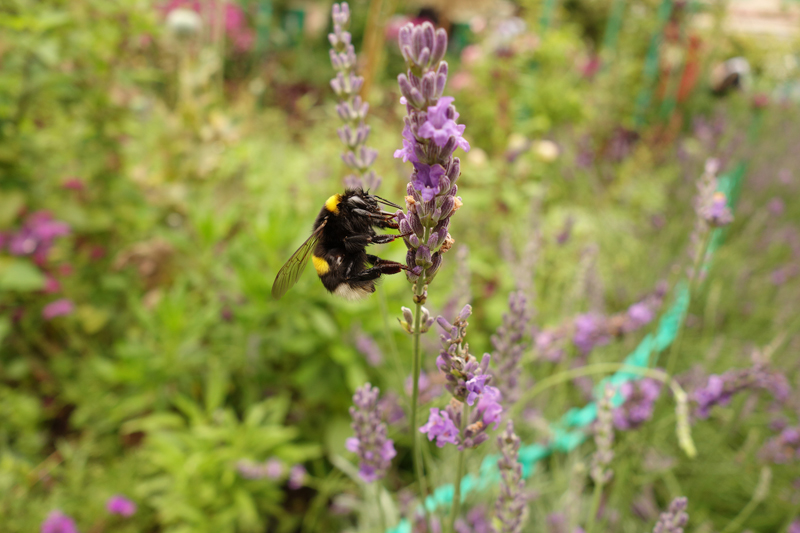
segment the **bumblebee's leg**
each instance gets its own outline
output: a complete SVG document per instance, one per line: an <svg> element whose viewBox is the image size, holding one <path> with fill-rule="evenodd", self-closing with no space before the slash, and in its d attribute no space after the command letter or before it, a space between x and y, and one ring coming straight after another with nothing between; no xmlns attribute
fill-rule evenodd
<svg viewBox="0 0 800 533"><path fill-rule="evenodd" d="M384 229L399 229L399 225L396 221L389 219L385 219L387 220L382 220L374 222L374 226Z"/></svg>
<svg viewBox="0 0 800 533"><path fill-rule="evenodd" d="M368 245L374 242L374 236L366 234L359 234L357 235L348 235L343 240L345 249L349 253L357 252L363 250Z"/></svg>
<svg viewBox="0 0 800 533"><path fill-rule="evenodd" d="M411 234L406 234L386 235L350 235L345 237L344 240L345 249L350 253L362 250L368 245L373 244L384 244L392 242L398 238L404 237Z"/></svg>
<svg viewBox="0 0 800 533"><path fill-rule="evenodd" d="M374 280L385 274L387 275L396 274L407 269L406 265L399 263L378 258L375 256L368 256L368 261L376 266L366 269L361 272L350 276L344 280L348 282L367 281Z"/></svg>
<svg viewBox="0 0 800 533"><path fill-rule="evenodd" d="M382 259L374 255L367 254L367 262L375 266L391 266L399 268L401 270L407 270L408 268L405 264L399 263L394 261Z"/></svg>
<svg viewBox="0 0 800 533"><path fill-rule="evenodd" d="M411 234L386 234L384 235L378 235L371 238L370 244L384 244L392 242L398 238L405 237Z"/></svg>

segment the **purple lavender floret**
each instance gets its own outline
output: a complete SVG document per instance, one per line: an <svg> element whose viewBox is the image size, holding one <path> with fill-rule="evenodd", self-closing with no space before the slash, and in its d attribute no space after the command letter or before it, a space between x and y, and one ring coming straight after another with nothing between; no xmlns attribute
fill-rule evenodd
<svg viewBox="0 0 800 533"><path fill-rule="evenodd" d="M700 209L699 213L709 226L714 227L721 227L730 224L733 220L733 215L730 209L727 205L727 199L724 193L720 192L715 192L712 196Z"/></svg>
<svg viewBox="0 0 800 533"><path fill-rule="evenodd" d="M455 444L459 444L459 430L452 419L448 410L441 411L437 408L431 408L428 422L419 428L419 431L427 435L430 442L436 439L437 446L441 448L448 443Z"/></svg>
<svg viewBox="0 0 800 533"><path fill-rule="evenodd" d="M465 518L458 518L454 525L455 533L489 533L492 531L491 522L487 515L487 511L485 507L479 504L468 511Z"/></svg>
<svg viewBox="0 0 800 533"><path fill-rule="evenodd" d="M441 97L436 105L427 107L427 119L419 128L417 132L420 138L425 139L432 139L435 144L440 148L445 147L451 138L455 139L457 145L465 151L469 151L469 144L462 136L466 126L464 125L458 125L455 121L459 115L451 105L454 101L454 97Z"/></svg>
<svg viewBox="0 0 800 533"><path fill-rule="evenodd" d="M371 129L364 123L370 105L358 95L363 83L363 78L356 75L357 58L350 33L346 30L349 24L350 16L348 3L344 2L332 6L333 33L328 34L329 41L332 47L329 51L332 65L337 74L330 82L333 90L340 99L336 109L340 118L345 124L336 131L346 150L342 155L342 160L356 173L346 176L345 181L347 186L376 189L380 184L381 180L370 167L377 157L377 151L365 146Z"/></svg>
<svg viewBox="0 0 800 533"><path fill-rule="evenodd" d="M378 405L379 389L367 383L356 391L353 397L354 406L349 409L353 422L351 426L355 433L355 437L348 438L346 442L346 449L359 455L359 474L366 482L370 483L383 478L391 463L391 460L396 454L392 440L387 437L387 427L381 420Z"/></svg>
<svg viewBox="0 0 800 533"><path fill-rule="evenodd" d="M504 314L502 324L497 330L496 334L491 337L491 341L494 348L492 358L498 370L494 373L494 382L501 393L507 406L516 402L519 395L519 364L529 344L525 339L529 330L530 316L525 295L522 291L509 294L509 313Z"/></svg>
<svg viewBox="0 0 800 533"><path fill-rule="evenodd" d="M447 46L447 33L442 29L435 30L432 24L426 22L417 26L407 24L399 32L399 47L409 69L398 77L402 105L406 106L407 115L404 120L403 145L393 156L412 163L414 167L407 189L406 212L398 212L397 220L407 248L408 279L414 283L422 275L426 283L434 278L441 264L441 255L453 245L448 230L450 216L461 206L456 183L460 175L460 160L452 155L458 147L469 151L469 145L463 137L464 126L457 124L458 114L453 104L453 98L442 96L447 81L448 65L443 59Z"/></svg>
<svg viewBox="0 0 800 533"><path fill-rule="evenodd" d="M785 427L779 435L768 440L761 450L759 454L762 458L778 464L785 464L800 460L800 426Z"/></svg>
<svg viewBox="0 0 800 533"><path fill-rule="evenodd" d="M624 430L635 429L652 417L655 402L661 392L662 382L652 379L647 378L632 382L625 382L620 386L619 391L626 402L612 411L614 425L617 429Z"/></svg>
<svg viewBox="0 0 800 533"><path fill-rule="evenodd" d="M437 439L437 446L442 447L448 443L457 445L458 449L473 448L485 442L489 438L486 432L492 424L495 430L500 423L503 409L500 403L501 395L497 389L487 385L471 411L463 435L460 432L463 408L463 403L455 399L451 399L450 403L443 410L432 408L428 422L420 428L420 432L427 434L429 441Z"/></svg>
<svg viewBox="0 0 800 533"><path fill-rule="evenodd" d="M699 418L704 419L708 418L711 409L718 405L727 405L736 394L748 390L764 390L770 392L776 401L783 402L788 397L791 391L786 376L777 371L767 368L765 364L757 361L752 368L730 370L720 375L710 375L707 384L694 392L693 398L697 405L696 413Z"/></svg>
<svg viewBox="0 0 800 533"><path fill-rule="evenodd" d="M491 380L488 370L489 363L491 358L490 354L485 354L480 363L469 352L469 347L465 340L468 324L467 319L471 313L471 305L466 305L459 314L452 325L444 317L438 316L437 322L443 332L440 336L442 348L436 361L437 367L445 376L447 389L458 401L466 401L468 405L472 406Z"/></svg>
<svg viewBox="0 0 800 533"><path fill-rule="evenodd" d="M53 510L41 524L40 533L78 533L77 525L73 519L59 510Z"/></svg>
<svg viewBox="0 0 800 533"><path fill-rule="evenodd" d="M604 316L593 313L587 313L578 316L574 321L575 331L573 338L573 342L578 349L584 354L591 352L594 347L606 344L610 341L610 337L604 327Z"/></svg>
<svg viewBox="0 0 800 533"><path fill-rule="evenodd" d="M683 527L688 523L689 515L685 512L688 504L686 497L680 497L673 500L670 505L667 512L662 513L652 532L655 533L683 533Z"/></svg>
<svg viewBox="0 0 800 533"><path fill-rule="evenodd" d="M518 460L518 453L520 446L520 440L514 433L513 421L509 420L506 429L498 439L498 443L501 453L501 457L498 461L498 468L501 474L500 493L495 505L495 516L501 527L492 529L493 533L521 533L527 513L527 500L524 489L525 484L522 478L522 467Z"/></svg>

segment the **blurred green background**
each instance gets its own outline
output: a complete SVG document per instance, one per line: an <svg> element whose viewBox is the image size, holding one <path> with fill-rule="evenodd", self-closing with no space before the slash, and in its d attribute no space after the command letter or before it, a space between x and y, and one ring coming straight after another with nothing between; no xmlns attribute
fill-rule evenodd
<svg viewBox="0 0 800 533"><path fill-rule="evenodd" d="M358 499L358 485L330 462L344 451L352 392L367 380L400 398L410 365L410 342L395 320L412 295L404 276L386 277L374 297L357 303L335 300L309 272L279 303L269 295L276 271L307 236L324 199L344 187L326 35L330 29L329 2L89 0L3 0L0 11L0 530L33 532L54 508L73 516L82 532L338 531L357 528L349 499ZM798 385L800 237L798 194L797 33L768 28L757 33L736 27L735 4L671 0L596 0L410 3L351 1L353 38L368 82L370 145L379 150L380 195L401 204L411 168L390 156L401 143L403 109L394 79L405 68L393 38L400 23L427 14L450 33L450 87L473 149L463 157L459 191L464 203L450 226L455 245L431 289L427 306L435 313L472 302L470 344L476 354L491 350L490 337L503 319L509 292L521 287L532 297L537 327L553 327L581 312L619 313L666 280L673 284L686 268L696 181L709 157L720 158L724 173L744 164L746 173L736 218L690 311L679 367L689 377L749 366L751 350L773 344L772 362ZM644 531L655 519L632 505L644 491L662 508L677 491L689 498L693 531L720 531L753 496L763 463L757 453L777 412L744 397L693 428L700 456L688 460L677 450L667 404L653 431L624 435L618 457L620 471L606 504L616 514L606 531ZM800 505L796 466L774 470L768 495L746 525L753 532L783 531ZM565 508L571 465L589 453L589 448L553 459L532 483L538 492L527 530L547 532L546 514ZM551 419L586 400L578 387L565 386L538 400L531 424L517 428L526 442L548 438L536 420ZM390 430L399 452L386 485L396 491L412 483L409 436L401 423ZM632 333L592 352L591 361L620 361L641 337ZM249 479L236 468L241 461L262 462L274 457L285 467L276 478ZM724 61L739 55L751 65L738 87L723 90ZM119 492L139 505L132 518L110 516L104 503ZM540 360L532 350L525 363L534 380L570 366ZM300 463L309 471L300 488L289 488L288 469ZM432 370L437 334L432 330L424 341L427 368ZM199 26L169 17L178 8L197 11ZM381 248L381 256L401 261L404 246L398 242ZM795 4L766 6L796 23ZM645 457L661 457L667 468L643 465ZM782 415L797 424L797 405Z"/></svg>

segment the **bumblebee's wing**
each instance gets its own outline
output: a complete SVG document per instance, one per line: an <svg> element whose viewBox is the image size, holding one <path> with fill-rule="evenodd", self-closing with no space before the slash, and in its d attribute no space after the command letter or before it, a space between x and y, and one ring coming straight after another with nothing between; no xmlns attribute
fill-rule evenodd
<svg viewBox="0 0 800 533"><path fill-rule="evenodd" d="M324 227L327 221L324 221L312 234L294 253L278 272L271 291L273 298L280 299L298 280L304 269L310 254L317 243Z"/></svg>

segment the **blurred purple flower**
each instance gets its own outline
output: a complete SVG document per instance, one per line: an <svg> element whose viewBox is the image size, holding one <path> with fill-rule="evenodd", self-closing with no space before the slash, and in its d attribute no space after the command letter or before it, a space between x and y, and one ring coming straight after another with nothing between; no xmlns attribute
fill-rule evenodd
<svg viewBox="0 0 800 533"><path fill-rule="evenodd" d="M442 386L440 381L436 381L430 377L427 373L421 371L418 383L419 396L419 400L420 405L424 405L440 395L442 390ZM413 377L409 375L404 384L405 391L410 396L413 390Z"/></svg>
<svg viewBox="0 0 800 533"><path fill-rule="evenodd" d="M785 209L785 205L783 200L778 197L773 197L768 204L768 208L769 212L775 216L779 216L783 213Z"/></svg>
<svg viewBox="0 0 800 533"><path fill-rule="evenodd" d="M613 162L621 162L631 153L635 144L639 139L639 133L617 126L614 130L606 148L605 154L608 159Z"/></svg>
<svg viewBox="0 0 800 533"><path fill-rule="evenodd" d="M353 421L351 426L355 433L355 437L348 438L346 442L346 448L359 456L359 474L365 482L370 483L383 478L391 463L391 459L396 455L393 441L387 437L387 427L381 420L378 405L379 389L367 383L356 391L353 397L354 406L349 409Z"/></svg>
<svg viewBox="0 0 800 533"><path fill-rule="evenodd" d="M800 270L797 264L791 263L777 269L773 270L770 276L772 284L778 286L785 284L789 280L796 276Z"/></svg>
<svg viewBox="0 0 800 533"><path fill-rule="evenodd" d="M465 518L458 518L455 523L454 528L456 533L491 533L491 524L486 508L479 504L468 511Z"/></svg>
<svg viewBox="0 0 800 533"><path fill-rule="evenodd" d="M256 463L246 460L241 460L236 464L237 469L242 476L248 479L261 479L268 478L274 480L280 479L283 475L285 467L284 463L277 458L273 457L262 463Z"/></svg>
<svg viewBox="0 0 800 533"><path fill-rule="evenodd" d="M279 479L283 474L285 466L283 462L278 459L273 457L267 460L265 464L265 473L266 477L275 480Z"/></svg>
<svg viewBox="0 0 800 533"><path fill-rule="evenodd" d="M65 180L62 184L62 188L70 190L80 191L85 189L85 184L81 179L74 177Z"/></svg>
<svg viewBox="0 0 800 533"><path fill-rule="evenodd" d="M57 317L71 314L74 310L74 305L72 301L68 299L60 299L46 305L42 311L42 317L47 320L50 320Z"/></svg>
<svg viewBox="0 0 800 533"><path fill-rule="evenodd" d="M720 375L713 375L709 376L707 384L694 392L693 398L697 405L696 415L702 419L708 418L711 409L718 405L727 405L735 394L748 390L767 390L778 401L785 401L791 391L786 376L777 371L768 369L763 363L756 362L752 368L730 370Z"/></svg>
<svg viewBox="0 0 800 533"><path fill-rule="evenodd" d="M78 529L74 520L59 510L53 510L42 523L40 533L78 533Z"/></svg>
<svg viewBox="0 0 800 533"><path fill-rule="evenodd" d="M654 317L654 313L645 302L637 302L629 307L627 313L627 321L628 319L626 330L629 331L633 331L651 322Z"/></svg>
<svg viewBox="0 0 800 533"><path fill-rule="evenodd" d="M768 440L763 447L759 454L762 458L778 464L785 464L800 460L800 426L784 428L779 435Z"/></svg>
<svg viewBox="0 0 800 533"><path fill-rule="evenodd" d="M731 211L727 204L727 198L725 194L721 192L715 192L710 201L700 208L700 216L712 227L721 227L730 224L733 220L733 216Z"/></svg>
<svg viewBox="0 0 800 533"><path fill-rule="evenodd" d="M383 361L383 356L379 347L373 338L367 334L361 331L356 334L356 342L355 340L356 349L363 355L364 355L369 365L375 367L379 366Z"/></svg>
<svg viewBox="0 0 800 533"><path fill-rule="evenodd" d="M688 522L689 517L686 512L687 504L687 499L684 497L674 498L669 507L668 511L661 514L659 520L653 529L653 533L683 533L683 528Z"/></svg>
<svg viewBox="0 0 800 533"><path fill-rule="evenodd" d="M587 313L578 316L574 321L575 331L573 338L573 342L578 349L584 354L591 352L594 347L606 344L610 341L610 337L606 333L604 325L604 317L594 313Z"/></svg>
<svg viewBox="0 0 800 533"><path fill-rule="evenodd" d="M662 385L660 381L648 378L644 378L635 382L624 382L618 390L625 400L623 404L612 411L615 428L622 430L634 429L652 417L654 404L660 393Z"/></svg>
<svg viewBox="0 0 800 533"><path fill-rule="evenodd" d="M303 487L307 476L307 472L304 466L300 464L296 464L290 469L288 483L288 487L292 490L296 490Z"/></svg>
<svg viewBox="0 0 800 533"><path fill-rule="evenodd" d="M136 512L137 508L135 503L121 495L117 494L108 499L106 506L107 511L112 514L117 514L126 517L130 517Z"/></svg>
<svg viewBox="0 0 800 533"><path fill-rule="evenodd" d="M502 324L491 338L491 342L494 348L492 359L496 367L493 378L497 388L500 390L507 407L516 402L519 392L519 385L520 363L525 352L529 348L529 343L526 338L530 328L530 314L526 298L522 290L509 294L509 312L504 314Z"/></svg>
<svg viewBox="0 0 800 533"><path fill-rule="evenodd" d="M52 215L44 210L29 215L21 228L15 233L7 236L9 254L20 256L33 256L35 261L40 265L44 263L55 239L70 234L70 227L65 223L53 220Z"/></svg>
<svg viewBox="0 0 800 533"><path fill-rule="evenodd" d="M787 533L800 533L800 518L796 518L790 525L787 531Z"/></svg>

